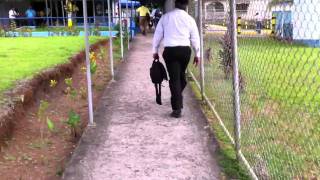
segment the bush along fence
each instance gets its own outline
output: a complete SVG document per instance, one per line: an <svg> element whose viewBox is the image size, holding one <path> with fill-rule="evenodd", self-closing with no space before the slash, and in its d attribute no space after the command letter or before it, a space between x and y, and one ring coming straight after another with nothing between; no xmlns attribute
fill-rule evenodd
<svg viewBox="0 0 320 180"><path fill-rule="evenodd" d="M220 3L219 8L223 7L221 12L208 15L210 9L218 7L216 2L198 0L190 5L188 11L198 21L202 42L202 65L198 68L189 68L189 72L200 89L202 97L207 103L214 115L220 127L228 138L236 153L238 159L253 179L320 179L320 174L320 68L320 30L319 13L315 9L320 5L320 1L261 1L255 0L242 4L232 0L228 3ZM221 18L221 13L225 19Z"/></svg>

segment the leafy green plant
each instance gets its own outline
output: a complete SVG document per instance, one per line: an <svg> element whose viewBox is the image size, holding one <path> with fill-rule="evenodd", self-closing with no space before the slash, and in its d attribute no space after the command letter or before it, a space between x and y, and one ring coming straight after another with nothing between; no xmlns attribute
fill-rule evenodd
<svg viewBox="0 0 320 180"><path fill-rule="evenodd" d="M2 26L0 26L0 37L6 37L6 31L4 27Z"/></svg>
<svg viewBox="0 0 320 180"><path fill-rule="evenodd" d="M100 36L100 28L98 23L97 22L94 26L94 27L92 31L92 35L95 36Z"/></svg>
<svg viewBox="0 0 320 180"><path fill-rule="evenodd" d="M105 59L106 53L106 49L104 48L100 48L100 51L98 55L99 60L104 61Z"/></svg>
<svg viewBox="0 0 320 180"><path fill-rule="evenodd" d="M49 103L47 101L41 100L40 103L37 114L38 118L38 122L40 123L40 141L41 146L45 144L44 135L44 130L45 124L46 124L49 131L52 132L54 131L55 127L55 126L52 120L47 116L47 112L49 107Z"/></svg>
<svg viewBox="0 0 320 180"><path fill-rule="evenodd" d="M97 70L97 66L98 68L96 61L97 61L97 57L95 53L96 52L91 52L90 55L90 70L91 74L95 74Z"/></svg>
<svg viewBox="0 0 320 180"><path fill-rule="evenodd" d="M120 24L119 23L115 25L113 29L113 30L118 32L116 36L119 37L120 37Z"/></svg>
<svg viewBox="0 0 320 180"><path fill-rule="evenodd" d="M232 44L230 30L232 28L228 28L227 32L225 34L220 40L219 42L221 47L222 47L220 51L219 49L218 55L219 55L218 59L220 64L220 66L223 70L225 74L225 79L229 79L233 74L233 69ZM245 81L243 75L242 77L240 70L239 73L239 80L240 90L244 90L245 88ZM232 24L228 24L228 27L232 26L230 25Z"/></svg>
<svg viewBox="0 0 320 180"><path fill-rule="evenodd" d="M87 97L87 89L83 87L81 87L79 91L80 96L82 99L86 99Z"/></svg>
<svg viewBox="0 0 320 180"><path fill-rule="evenodd" d="M75 88L73 86L73 79L71 78L67 78L64 80L66 85L67 85L67 87L65 91L66 94L70 95L70 96L72 99L73 101L77 96L77 92Z"/></svg>
<svg viewBox="0 0 320 180"><path fill-rule="evenodd" d="M55 130L55 126L52 120L48 118L47 117L46 123L47 121L47 127L50 132L53 132Z"/></svg>
<svg viewBox="0 0 320 180"><path fill-rule="evenodd" d="M80 123L81 118L79 117L81 116L72 110L71 109L68 115L68 118L66 122L70 128L71 132L71 134L73 137L77 137L77 129Z"/></svg>
<svg viewBox="0 0 320 180"><path fill-rule="evenodd" d="M68 87L72 87L73 80L71 79L73 78L67 78L66 77L65 82Z"/></svg>

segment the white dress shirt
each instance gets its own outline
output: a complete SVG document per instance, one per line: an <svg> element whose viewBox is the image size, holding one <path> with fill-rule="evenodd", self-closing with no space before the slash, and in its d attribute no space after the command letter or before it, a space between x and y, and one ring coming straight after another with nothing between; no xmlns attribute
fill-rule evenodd
<svg viewBox="0 0 320 180"><path fill-rule="evenodd" d="M193 48L197 57L200 57L200 40L199 33L197 25L195 21L186 11L177 8L165 14L160 19L153 37L153 53L157 53L161 42L163 40L164 47L187 46L192 45Z"/></svg>

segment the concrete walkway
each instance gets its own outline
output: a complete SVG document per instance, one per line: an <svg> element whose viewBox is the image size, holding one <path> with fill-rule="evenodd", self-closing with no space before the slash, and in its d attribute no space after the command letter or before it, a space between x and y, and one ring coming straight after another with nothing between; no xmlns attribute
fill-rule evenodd
<svg viewBox="0 0 320 180"><path fill-rule="evenodd" d="M65 171L63 179L72 180L88 180L92 179L99 180L105 180L109 179L122 180L132 179L141 180L186 179L207 180L219 179L220 172L215 157L216 144L210 133L206 130L206 120L200 109L200 108L189 87L185 91L185 105L183 111L183 117L179 119L174 119L169 116L171 111L170 104L170 95L167 83L164 83L163 94L163 101L164 105L160 106L155 104L155 93L154 87L149 78L149 69L152 62L152 54L151 52L152 40L151 34L146 37L137 36L132 44L126 63L122 64L117 75L116 82L107 88L96 112L95 120L98 126L94 127L89 127L84 134L79 145Z"/></svg>

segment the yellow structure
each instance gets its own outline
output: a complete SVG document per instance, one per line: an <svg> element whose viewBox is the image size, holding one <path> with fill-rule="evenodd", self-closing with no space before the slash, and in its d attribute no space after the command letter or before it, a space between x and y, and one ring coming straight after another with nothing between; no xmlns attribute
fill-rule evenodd
<svg viewBox="0 0 320 180"><path fill-rule="evenodd" d="M238 17L237 20L237 33L240 34L241 34L241 17Z"/></svg>
<svg viewBox="0 0 320 180"><path fill-rule="evenodd" d="M277 17L273 16L271 22L271 34L274 35L275 35L275 30L276 22L276 18Z"/></svg>

